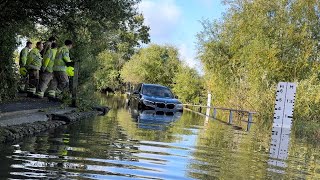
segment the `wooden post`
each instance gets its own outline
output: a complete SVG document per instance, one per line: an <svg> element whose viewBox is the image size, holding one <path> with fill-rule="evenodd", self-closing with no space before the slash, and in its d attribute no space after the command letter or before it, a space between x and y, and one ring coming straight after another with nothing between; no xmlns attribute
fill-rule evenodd
<svg viewBox="0 0 320 180"><path fill-rule="evenodd" d="M214 108L213 113L213 118L216 118L217 114L217 110L218 109Z"/></svg>
<svg viewBox="0 0 320 180"><path fill-rule="evenodd" d="M249 131L251 126L252 120L252 113L249 112L248 117L247 130L248 131Z"/></svg>
<svg viewBox="0 0 320 180"><path fill-rule="evenodd" d="M227 123L232 124L233 118L233 112L234 111L230 110L229 118L229 122Z"/></svg>
<svg viewBox="0 0 320 180"><path fill-rule="evenodd" d="M75 107L77 107L77 102L76 104L77 96L78 83L79 71L79 62L77 61L75 61L74 68L74 72L72 88L72 105L70 106Z"/></svg>

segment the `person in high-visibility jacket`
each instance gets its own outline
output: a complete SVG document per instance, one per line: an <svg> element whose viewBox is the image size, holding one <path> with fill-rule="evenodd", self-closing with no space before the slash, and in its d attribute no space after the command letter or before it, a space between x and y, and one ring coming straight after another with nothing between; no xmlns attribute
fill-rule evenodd
<svg viewBox="0 0 320 180"><path fill-rule="evenodd" d="M38 98L43 98L44 96L44 94L47 89L49 84L53 78L53 69L54 61L56 56L57 50L57 43L53 42L48 49L45 54L42 62L42 66L40 72L40 80L38 89L36 94ZM50 89L49 88L48 95L50 97L54 97L54 95L55 91Z"/></svg>
<svg viewBox="0 0 320 180"><path fill-rule="evenodd" d="M39 81L39 71L42 65L42 58L40 52L42 50L43 46L42 42L37 42L36 44L36 48L34 48L29 52L26 64L27 70L28 68L29 80L29 88L28 86L27 91L28 95L26 96L32 97L34 96L36 92L36 88L38 87Z"/></svg>
<svg viewBox="0 0 320 180"><path fill-rule="evenodd" d="M20 80L19 91L23 92L27 89L25 89L27 82L28 84L28 79L26 65L27 57L29 52L32 47L32 42L28 41L26 44L26 47L23 48L20 53L19 63L20 69L19 68L20 76Z"/></svg>
<svg viewBox="0 0 320 180"><path fill-rule="evenodd" d="M44 57L47 51L51 48L51 44L54 43L56 43L56 38L53 36L52 35L46 43L45 43L42 51L40 51L40 53L42 56L43 57Z"/></svg>
<svg viewBox="0 0 320 180"><path fill-rule="evenodd" d="M65 43L65 45L60 48L59 48L54 61L53 70L54 77L52 83L53 84L52 87L56 90L55 93L56 93L55 96L59 95L59 94L68 89L69 85L69 80L66 70L67 72L67 65L72 64L72 62L70 58L69 51L73 46L73 42L70 40L66 40Z"/></svg>

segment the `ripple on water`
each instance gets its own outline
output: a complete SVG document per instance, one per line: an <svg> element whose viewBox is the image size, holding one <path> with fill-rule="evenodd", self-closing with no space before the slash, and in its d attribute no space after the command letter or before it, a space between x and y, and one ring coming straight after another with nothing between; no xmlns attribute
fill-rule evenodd
<svg viewBox="0 0 320 180"><path fill-rule="evenodd" d="M20 179L130 179L298 179L320 179L319 148L310 146L304 142L291 144L288 159L283 161L287 167L271 166L269 163L270 132L254 129L250 133L230 127L223 123L216 121L205 122L203 117L186 112L179 120L160 122L162 121L138 123L126 109L112 109L107 116L83 121L70 126L65 126L50 132L44 133L36 137L25 138L21 143L12 146L0 147L2 153L0 157L1 164L0 169L0 176L5 178Z"/></svg>

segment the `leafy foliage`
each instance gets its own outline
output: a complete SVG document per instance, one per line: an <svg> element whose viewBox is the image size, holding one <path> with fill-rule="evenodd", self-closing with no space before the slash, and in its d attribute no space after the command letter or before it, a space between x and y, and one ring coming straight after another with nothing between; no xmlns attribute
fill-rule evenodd
<svg viewBox="0 0 320 180"><path fill-rule="evenodd" d="M141 82L159 84L171 87L173 84L173 79L175 75L178 71L181 62L178 57L178 53L177 49L171 46L162 46L153 44L146 48L142 48L139 52L132 56L131 60L126 63L123 67L121 71L121 76L125 82L135 83L139 83Z"/></svg>
<svg viewBox="0 0 320 180"><path fill-rule="evenodd" d="M7 32L8 28L0 27L0 32L1 30L2 34L0 37L0 49L1 47L0 54L0 79L1 77L0 86L0 102L10 99L14 98L16 93L17 83L18 78L16 74L17 69L16 69L14 61L14 54L13 54L16 43L14 36L14 34L11 34L14 29L9 29L11 30Z"/></svg>
<svg viewBox="0 0 320 180"><path fill-rule="evenodd" d="M205 68L205 79L206 85L213 94L215 104L234 107L244 109L254 109L261 112L261 116L262 122L272 121L272 115L274 99L274 92L276 84L280 81L289 81L298 83L297 108L296 107L295 118L304 120L319 119L317 111L305 111L305 107L312 107L311 109L318 107L318 100L317 85L320 81L317 77L319 67L318 63L319 45L319 33L320 1L315 1L263 0L245 1L247 0L232 1L225 1L230 8L222 22L215 22L211 23L207 21L203 22L205 29L198 35L199 41L199 56ZM307 100L308 93L313 97Z"/></svg>
<svg viewBox="0 0 320 180"><path fill-rule="evenodd" d="M98 67L97 55L102 51L106 49L121 53L123 57L128 59L134 52L136 47L140 46L141 43L147 43L150 41L148 32L150 28L143 24L143 16L137 12L136 6L139 0L122 0L124 1L112 0L107 1L101 0L97 0L55 1L42 0L38 1L1 1L0 6L2 10L0 14L0 22L1 32L8 32L1 37L0 55L1 61L1 79L5 79L0 88L0 100L14 96L16 87L15 72L12 67L13 65L12 56L13 52L17 45L16 40L17 35L31 37L37 35L42 35L42 38L46 38L52 35L58 36L60 46L65 39L72 39L75 43L74 49L71 52L71 57L75 60L80 62L80 84L84 86L95 87L89 85L93 80L93 74Z"/></svg>
<svg viewBox="0 0 320 180"><path fill-rule="evenodd" d="M118 53L116 53L108 51L104 51L99 54L97 58L99 62L99 66L100 68L95 72L94 76L97 89L101 91L107 88L111 88L113 90L118 90L121 88L122 82L120 78L120 69L123 65L125 61L122 58Z"/></svg>
<svg viewBox="0 0 320 180"><path fill-rule="evenodd" d="M192 103L201 104L202 101L203 103L202 96L206 94L204 91L203 83L202 79L196 71L196 70L184 65L182 65L179 69L179 71L178 71L173 79L174 83L173 87L173 91L179 98L182 102L187 103Z"/></svg>

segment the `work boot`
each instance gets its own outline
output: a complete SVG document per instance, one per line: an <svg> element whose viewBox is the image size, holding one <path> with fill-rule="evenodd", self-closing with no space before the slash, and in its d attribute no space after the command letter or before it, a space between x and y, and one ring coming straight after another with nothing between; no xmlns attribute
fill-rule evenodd
<svg viewBox="0 0 320 180"><path fill-rule="evenodd" d="M44 92L37 92L35 95L37 98L42 99L44 98Z"/></svg>
<svg viewBox="0 0 320 180"><path fill-rule="evenodd" d="M34 96L36 92L36 88L29 88L31 87L27 88L27 97L34 97Z"/></svg>
<svg viewBox="0 0 320 180"><path fill-rule="evenodd" d="M46 96L49 98L50 97L51 98L55 98L56 95L54 94L56 94L54 90L50 90L48 91Z"/></svg>

